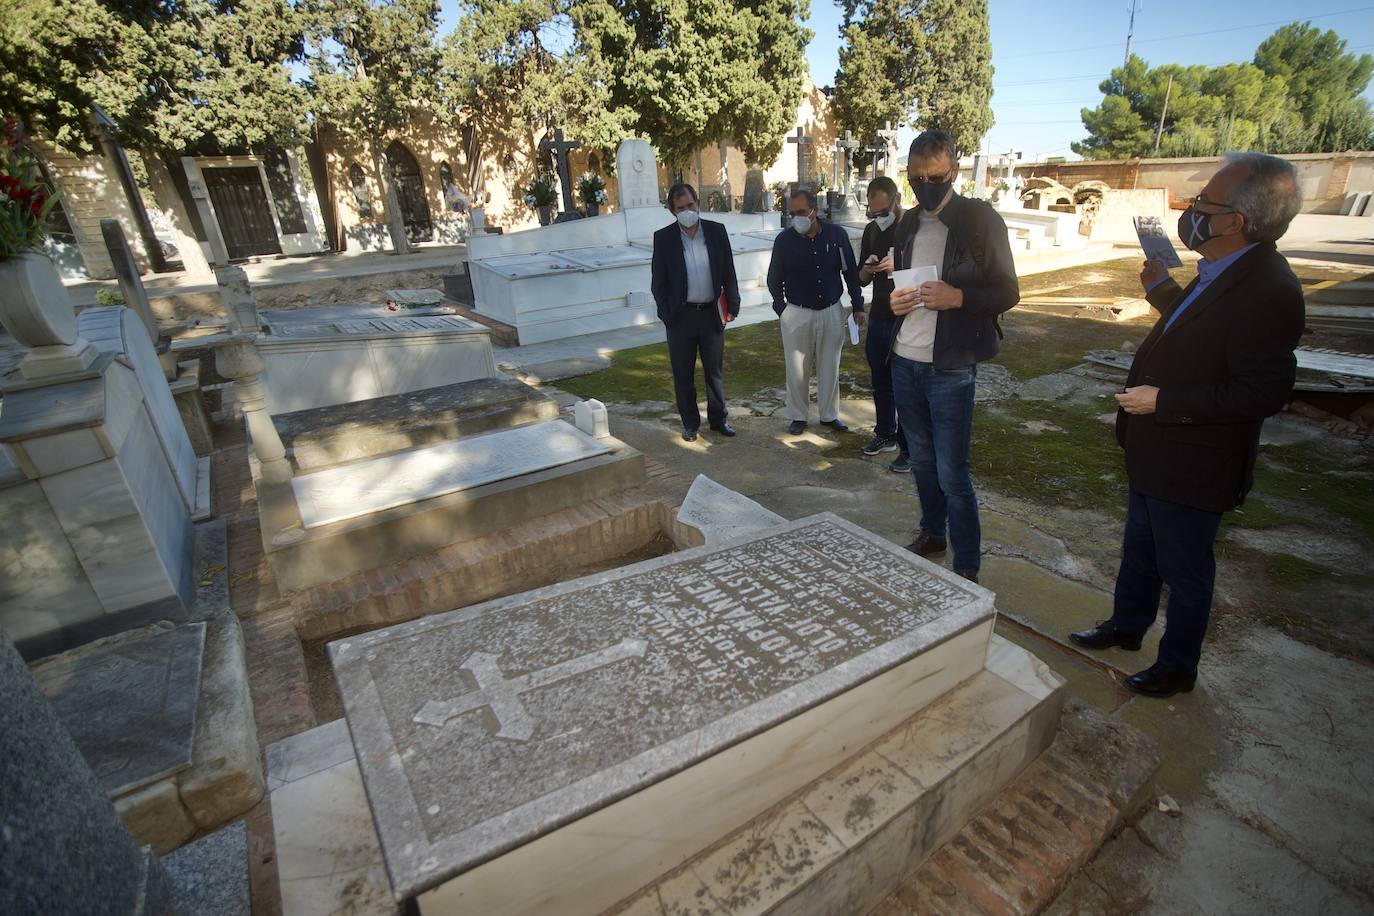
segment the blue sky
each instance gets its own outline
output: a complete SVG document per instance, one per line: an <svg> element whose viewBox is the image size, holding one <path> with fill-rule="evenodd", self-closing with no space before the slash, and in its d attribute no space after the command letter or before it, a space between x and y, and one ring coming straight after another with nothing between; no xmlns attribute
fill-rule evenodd
<svg viewBox="0 0 1374 916"><path fill-rule="evenodd" d="M1079 110L1097 105L1102 97L1097 85L1124 59L1130 0L1060 0L1051 6L1019 0L990 0L990 23L995 73L993 106L996 123L984 140L984 150L998 153L1017 148L1029 158L1048 155L1073 156L1068 144L1085 136ZM1153 66L1168 63L1212 65L1250 60L1257 45L1285 22L1294 21L1295 8L1315 27L1337 31L1355 53L1374 53L1374 5L1348 0L1312 0L1299 4L1269 0L1202 2L1196 0L1139 0L1131 49ZM807 50L812 78L819 85L832 85L838 62L840 10L829 0L813 0L809 26L817 33ZM898 141L903 147L913 134L904 130ZM1364 94L1374 101L1374 88Z"/></svg>
<svg viewBox="0 0 1374 916"><path fill-rule="evenodd" d="M1085 136L1079 110L1100 103L1098 84L1123 62L1130 0L1060 0L1049 6L1024 0L989 0L994 70L993 106L996 123L984 140L983 149L994 153L1017 149L1030 158L1058 155L1074 158L1068 144ZM1354 53L1374 53L1374 4L1352 0L1306 0L1300 3L1271 0L1140 0L1131 49L1153 66L1165 63L1212 65L1250 60L1258 44L1283 24L1293 21L1296 8L1316 27L1337 31ZM813 0L809 26L816 34L807 50L812 78L820 86L832 85L838 64L840 10L832 0ZM457 23L458 0L443 0L442 31ZM911 139L912 132L905 129L898 138L903 147ZM1374 101L1374 87L1364 94Z"/></svg>

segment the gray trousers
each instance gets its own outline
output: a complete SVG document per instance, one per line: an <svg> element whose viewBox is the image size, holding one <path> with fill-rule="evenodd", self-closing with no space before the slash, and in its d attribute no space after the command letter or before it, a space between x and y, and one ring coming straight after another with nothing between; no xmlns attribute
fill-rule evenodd
<svg viewBox="0 0 1374 916"><path fill-rule="evenodd" d="M780 317L780 321L786 368L787 414L789 420L807 421L809 405L809 381L814 367L817 378L817 401L820 422L827 422L838 418L839 400L838 374L843 343L846 331L846 318L843 306L837 302L824 309L814 310L788 304Z"/></svg>

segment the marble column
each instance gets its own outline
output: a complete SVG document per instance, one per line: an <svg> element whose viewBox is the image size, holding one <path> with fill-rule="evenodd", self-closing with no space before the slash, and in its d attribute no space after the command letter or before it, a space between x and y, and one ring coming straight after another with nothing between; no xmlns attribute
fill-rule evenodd
<svg viewBox="0 0 1374 916"><path fill-rule="evenodd" d="M236 396L245 416L255 452L260 464L262 479L269 484L288 484L292 477L290 466L285 457L285 449L266 406L262 375L265 364L254 343L256 334L222 334L201 341L214 349L217 370L221 375L234 381Z"/></svg>

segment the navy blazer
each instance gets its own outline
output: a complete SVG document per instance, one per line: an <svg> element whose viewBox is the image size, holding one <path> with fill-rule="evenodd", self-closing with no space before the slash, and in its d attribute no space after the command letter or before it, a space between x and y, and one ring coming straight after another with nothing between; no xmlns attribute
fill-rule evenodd
<svg viewBox="0 0 1374 916"><path fill-rule="evenodd" d="M679 224L675 221L654 233L651 269L651 289L659 319L671 327L682 314L687 298L687 275ZM722 292L726 295L730 316L739 316L740 298L732 252L725 225L702 218L698 224L700 232L704 232L712 280L712 302L718 301ZM717 323L724 327L717 309L715 313Z"/></svg>
<svg viewBox="0 0 1374 916"><path fill-rule="evenodd" d="M1132 415L1119 408L1116 427L1118 441L1124 449L1130 486L1148 496L1209 511L1224 512L1241 504L1252 485L1263 419L1280 411L1292 394L1296 372L1295 353L1306 321L1302 286L1273 242L1266 242L1245 253L1213 281L1166 332L1168 320L1198 279L1185 288L1168 278L1150 290L1145 298L1161 313L1158 322L1136 351L1126 386L1150 385L1160 388L1154 414Z"/></svg>

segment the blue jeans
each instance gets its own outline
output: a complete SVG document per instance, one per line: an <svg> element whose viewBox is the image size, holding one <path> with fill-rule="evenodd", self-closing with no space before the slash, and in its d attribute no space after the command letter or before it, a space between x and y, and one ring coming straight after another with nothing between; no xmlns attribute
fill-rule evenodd
<svg viewBox="0 0 1374 916"><path fill-rule="evenodd" d="M1163 584L1168 583L1170 594L1165 631L1159 647L1158 663L1172 670L1196 672L1210 615L1215 575L1214 545L1222 515L1146 496L1131 488L1120 569L1116 583L1112 621L1122 632L1143 634L1157 618Z"/></svg>
<svg viewBox="0 0 1374 916"><path fill-rule="evenodd" d="M981 534L977 502L971 479L970 450L976 376L976 364L953 370L935 370L932 364L912 361L894 354L891 358L892 378L896 407L907 445L922 512L920 529L931 536L947 538L953 549L955 570L977 571L980 567Z"/></svg>
<svg viewBox="0 0 1374 916"><path fill-rule="evenodd" d="M891 366L888 361L895 320L870 316L867 323L865 353L870 369L875 409L875 436L890 439L896 439L903 455L907 454L907 446L897 414L892 382Z"/></svg>

